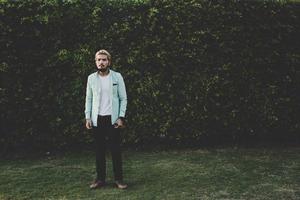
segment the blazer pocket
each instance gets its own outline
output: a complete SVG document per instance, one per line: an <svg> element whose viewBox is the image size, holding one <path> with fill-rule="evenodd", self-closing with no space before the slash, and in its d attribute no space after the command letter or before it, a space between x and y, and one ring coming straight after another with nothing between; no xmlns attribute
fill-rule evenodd
<svg viewBox="0 0 300 200"><path fill-rule="evenodd" d="M117 83L113 83L113 88L112 88L114 96L115 95L117 95L118 85Z"/></svg>

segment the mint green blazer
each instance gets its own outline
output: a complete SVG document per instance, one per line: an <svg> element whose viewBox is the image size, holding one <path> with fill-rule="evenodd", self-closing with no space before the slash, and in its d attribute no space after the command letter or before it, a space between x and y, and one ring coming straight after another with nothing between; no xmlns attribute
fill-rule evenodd
<svg viewBox="0 0 300 200"><path fill-rule="evenodd" d="M125 85L123 78L121 74L110 69L110 89L112 108L111 123L114 124L119 117L125 117L125 115L127 104L127 97ZM97 127L97 116L98 118L100 99L101 87L99 87L98 75L96 71L88 76L86 92L85 109L85 119L92 119L92 125Z"/></svg>

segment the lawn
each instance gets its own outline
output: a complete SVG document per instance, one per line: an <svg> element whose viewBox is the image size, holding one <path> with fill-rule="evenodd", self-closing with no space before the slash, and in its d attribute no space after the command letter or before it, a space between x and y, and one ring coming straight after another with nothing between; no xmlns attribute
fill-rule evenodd
<svg viewBox="0 0 300 200"><path fill-rule="evenodd" d="M127 190L116 189L113 185L110 157L108 154L108 187L96 190L90 190L88 186L95 176L94 156L93 152L71 153L60 155L48 155L38 158L19 158L0 160L0 199L31 199L71 199L97 199L114 200L118 199L139 200L160 200L167 199L171 200L196 199L254 199L275 200L300 199L300 148L216 148L151 151L136 151L128 150L123 153L125 181L130 185Z"/></svg>

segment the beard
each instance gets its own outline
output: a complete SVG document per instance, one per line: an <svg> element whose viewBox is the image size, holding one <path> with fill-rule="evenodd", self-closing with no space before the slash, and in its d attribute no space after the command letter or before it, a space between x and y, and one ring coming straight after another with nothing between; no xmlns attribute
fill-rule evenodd
<svg viewBox="0 0 300 200"><path fill-rule="evenodd" d="M107 72L109 68L108 67L104 68L98 68L97 66L97 71L100 72L105 73L103 72Z"/></svg>

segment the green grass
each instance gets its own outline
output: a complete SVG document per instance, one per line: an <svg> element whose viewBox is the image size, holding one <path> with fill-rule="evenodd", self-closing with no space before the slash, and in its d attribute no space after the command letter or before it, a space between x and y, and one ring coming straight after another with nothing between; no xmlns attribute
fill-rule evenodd
<svg viewBox="0 0 300 200"><path fill-rule="evenodd" d="M113 187L110 158L108 154L108 186L102 189L91 191L88 186L95 176L94 156L93 152L74 153L34 159L18 158L0 161L0 199L71 199L99 199L114 200L119 199L138 200L167 199L171 200L194 199L258 199L275 200L300 199L300 148L285 148L269 149L259 148L247 149L243 148L239 149L224 148L222 149L198 149L138 152L134 151L127 151L123 152L125 181L129 184L128 190L120 190Z"/></svg>

